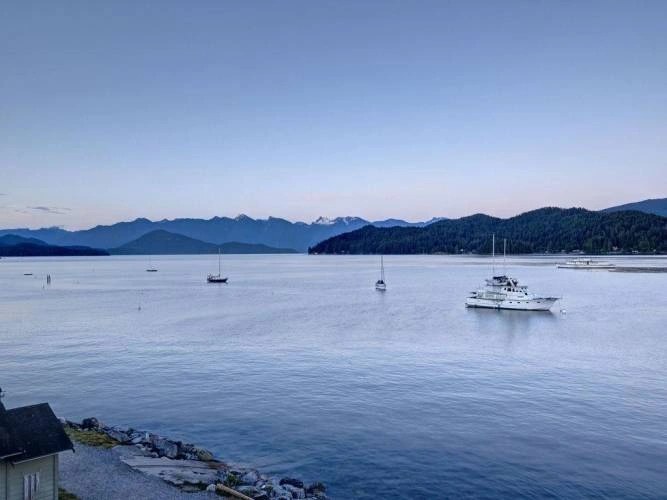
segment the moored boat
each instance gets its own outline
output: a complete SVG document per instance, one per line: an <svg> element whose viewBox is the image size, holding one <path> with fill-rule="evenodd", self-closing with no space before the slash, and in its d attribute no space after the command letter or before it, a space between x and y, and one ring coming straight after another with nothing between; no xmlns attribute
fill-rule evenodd
<svg viewBox="0 0 667 500"><path fill-rule="evenodd" d="M385 279L384 267L383 262L383 256L381 256L380 267L380 278L375 284L375 289L378 291L386 291L387 287Z"/></svg>
<svg viewBox="0 0 667 500"><path fill-rule="evenodd" d="M485 285L474 291L470 295L466 300L466 307L535 311L548 311L560 299L557 297L547 297L537 296L529 292L527 286L519 284L517 279L502 275L487 279Z"/></svg>
<svg viewBox="0 0 667 500"><path fill-rule="evenodd" d="M221 253L219 248L218 251L218 265L219 269L217 275L209 274L207 277L207 282L210 283L227 283L228 279L227 277L222 277L221 272Z"/></svg>
<svg viewBox="0 0 667 500"><path fill-rule="evenodd" d="M484 285L477 290L470 293L465 302L466 307L530 311L549 311L560 298L539 296L532 294L525 285L520 285L517 279L504 275L495 275L495 234L492 243L494 266L494 274L491 279L486 279Z"/></svg>
<svg viewBox="0 0 667 500"><path fill-rule="evenodd" d="M609 262L603 261L598 261L591 259L574 259L561 264L556 265L558 268L567 269L597 269L606 270L613 269L617 266Z"/></svg>

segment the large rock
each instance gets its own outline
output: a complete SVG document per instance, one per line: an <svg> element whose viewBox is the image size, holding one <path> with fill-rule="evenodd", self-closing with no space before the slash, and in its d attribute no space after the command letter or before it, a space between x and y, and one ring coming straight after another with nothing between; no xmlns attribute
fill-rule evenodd
<svg viewBox="0 0 667 500"><path fill-rule="evenodd" d="M289 485L293 486L297 488L303 488L304 485L302 481L294 478L285 477L280 480L279 485L281 486L285 485Z"/></svg>
<svg viewBox="0 0 667 500"><path fill-rule="evenodd" d="M82 420L81 424L81 428L87 430L97 430L102 427L102 423L96 418L94 417L90 417Z"/></svg>
<svg viewBox="0 0 667 500"><path fill-rule="evenodd" d="M205 449L195 447L194 449L194 453L199 461L212 461L214 457L212 453Z"/></svg>
<svg viewBox="0 0 667 500"><path fill-rule="evenodd" d="M179 444L170 440L158 436L152 435L151 440L153 446L158 454L165 457L175 459L179 454Z"/></svg>
<svg viewBox="0 0 667 500"><path fill-rule="evenodd" d="M114 439L122 444L130 443L132 440L130 436L125 432L121 429L113 427L111 428L106 428L104 432L110 437Z"/></svg>
<svg viewBox="0 0 667 500"><path fill-rule="evenodd" d="M174 460L164 457L156 458L137 456L133 456L128 454L128 456L122 456L121 461L133 468L139 471L152 476L158 477L168 482L181 487L185 484L197 484L201 483L210 484L216 482L218 471L199 461L178 460Z"/></svg>
<svg viewBox="0 0 667 500"><path fill-rule="evenodd" d="M254 485L260 480L260 476L258 472L254 470L250 470L241 476L241 480L243 484L250 485Z"/></svg>
<svg viewBox="0 0 667 500"><path fill-rule="evenodd" d="M279 485L273 484L270 493L270 498L278 500L292 500L292 493L284 487Z"/></svg>
<svg viewBox="0 0 667 500"><path fill-rule="evenodd" d="M305 492L303 488L296 487L291 485L292 484L284 484L282 487L290 493L292 498L295 499L305 499L306 497Z"/></svg>

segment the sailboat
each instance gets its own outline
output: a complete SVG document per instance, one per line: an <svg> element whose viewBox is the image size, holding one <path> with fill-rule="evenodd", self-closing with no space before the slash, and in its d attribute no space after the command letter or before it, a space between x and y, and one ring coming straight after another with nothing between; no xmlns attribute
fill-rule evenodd
<svg viewBox="0 0 667 500"><path fill-rule="evenodd" d="M209 274L207 277L207 282L210 283L227 283L228 278L226 277L222 277L221 274L221 255L220 248L218 248L218 265L219 269L218 270L218 274L216 275Z"/></svg>
<svg viewBox="0 0 667 500"><path fill-rule="evenodd" d="M157 269L152 267L152 259L153 258L149 257L149 266L146 270L146 272L157 272Z"/></svg>
<svg viewBox="0 0 667 500"><path fill-rule="evenodd" d="M549 311L556 301L561 299L556 297L537 296L531 293L525 285L519 285L518 279L505 275L495 275L495 235L493 235L492 251L493 255L493 274L491 278L485 280L485 284L469 294L466 300L466 307L519 310L528 311ZM503 253L505 256L505 243Z"/></svg>
<svg viewBox="0 0 667 500"><path fill-rule="evenodd" d="M384 269L383 260L383 256L381 256L380 267L380 278L375 284L375 289L379 291L386 291L387 287L385 280Z"/></svg>

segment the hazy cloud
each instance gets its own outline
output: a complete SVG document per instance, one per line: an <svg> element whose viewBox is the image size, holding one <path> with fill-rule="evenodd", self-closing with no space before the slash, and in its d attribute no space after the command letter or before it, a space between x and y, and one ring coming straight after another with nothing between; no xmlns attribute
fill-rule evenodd
<svg viewBox="0 0 667 500"><path fill-rule="evenodd" d="M72 209L64 207L42 206L29 206L28 209L36 211L40 211L46 213L53 214L57 214L64 215Z"/></svg>

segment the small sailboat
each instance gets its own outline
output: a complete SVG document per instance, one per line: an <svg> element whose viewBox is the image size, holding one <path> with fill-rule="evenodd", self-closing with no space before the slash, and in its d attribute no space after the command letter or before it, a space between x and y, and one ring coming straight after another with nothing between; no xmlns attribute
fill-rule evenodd
<svg viewBox="0 0 667 500"><path fill-rule="evenodd" d="M383 261L383 256L381 256L380 265L380 278L375 284L375 289L378 291L386 291L387 287L385 280L385 277Z"/></svg>
<svg viewBox="0 0 667 500"><path fill-rule="evenodd" d="M152 259L153 258L149 257L149 266L146 270L146 272L157 272L157 269L152 267Z"/></svg>
<svg viewBox="0 0 667 500"><path fill-rule="evenodd" d="M220 248L218 248L218 267L219 267L217 275L209 274L207 277L207 282L210 283L227 283L228 278L226 277L222 277L221 274L221 255Z"/></svg>

